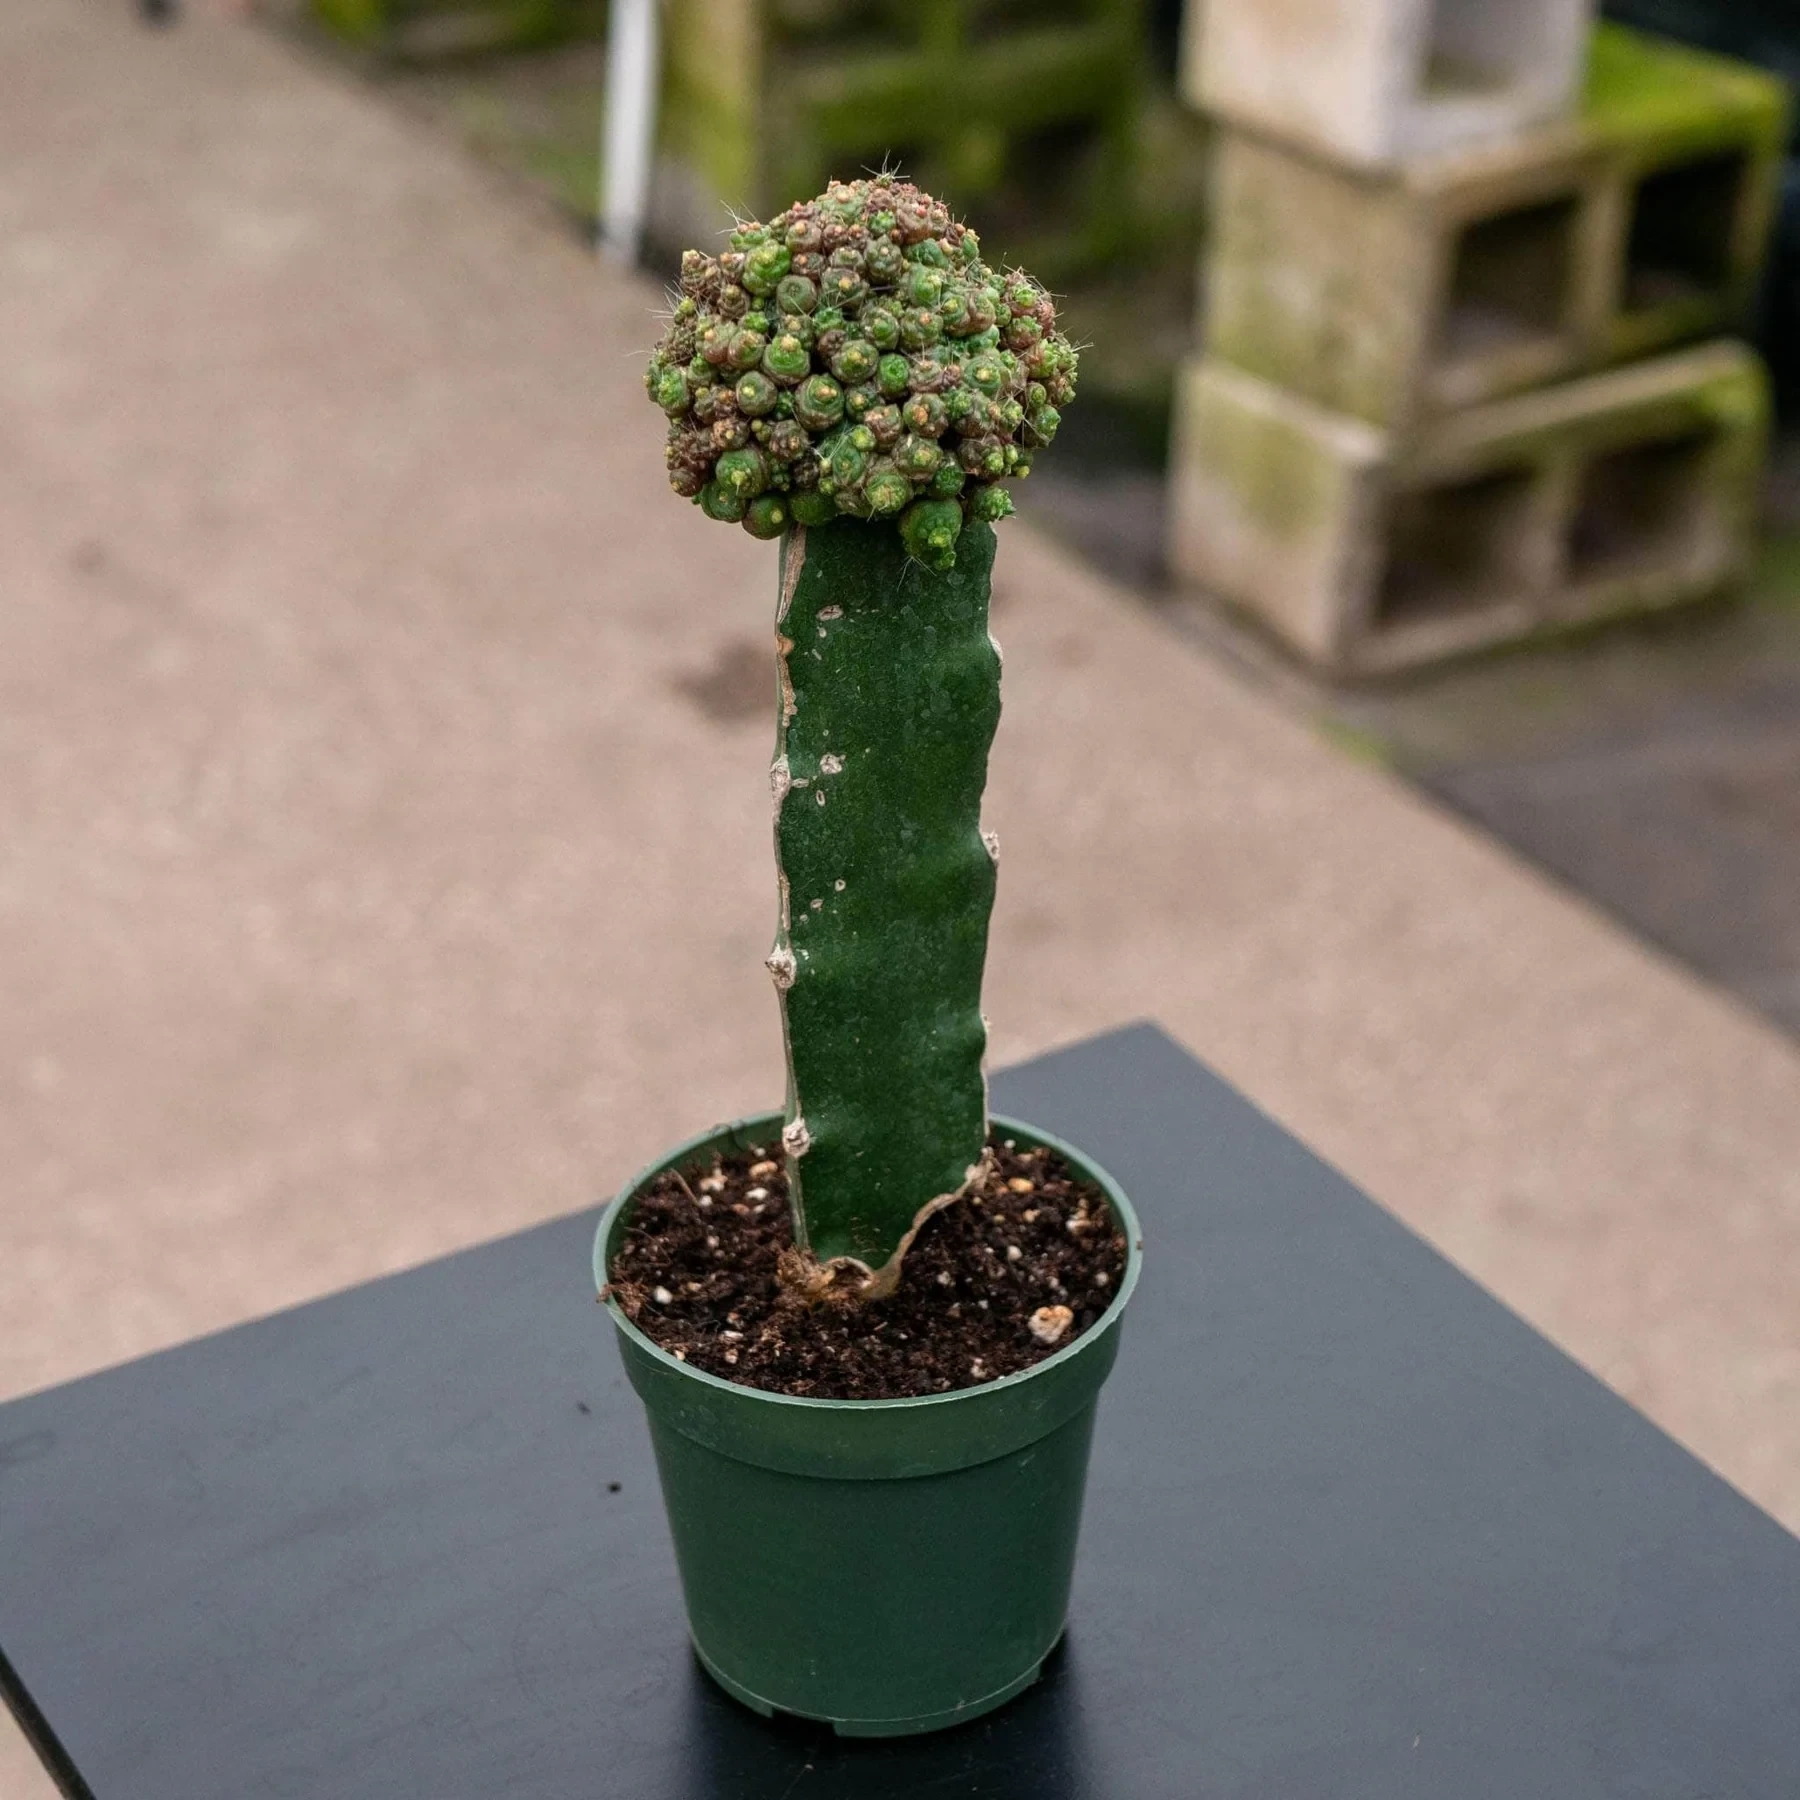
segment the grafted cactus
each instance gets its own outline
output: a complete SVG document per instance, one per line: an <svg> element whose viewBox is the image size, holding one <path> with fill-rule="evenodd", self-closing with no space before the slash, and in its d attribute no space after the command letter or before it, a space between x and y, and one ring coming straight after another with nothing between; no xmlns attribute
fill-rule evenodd
<svg viewBox="0 0 1800 1800"><path fill-rule="evenodd" d="M994 523L1013 510L1006 482L1029 474L1031 452L1051 440L1074 389L1076 358L1047 295L1021 273L989 270L974 234L913 185L880 177L841 184L763 224L740 225L719 258L688 251L670 324L647 369L647 389L671 420L667 458L672 486L713 517L783 541L777 626L779 717L773 780L781 911L770 967L781 995L788 1063L786 1151L799 1250L816 1268L857 1268L872 1293L891 1287L918 1223L965 1190L981 1169L987 1127L980 989L995 878L995 848L979 817L989 747L999 718L999 656L987 632Z"/></svg>

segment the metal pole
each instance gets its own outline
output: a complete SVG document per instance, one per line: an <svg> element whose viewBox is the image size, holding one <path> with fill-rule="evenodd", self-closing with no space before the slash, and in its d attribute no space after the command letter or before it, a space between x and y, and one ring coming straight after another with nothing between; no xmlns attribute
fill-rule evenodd
<svg viewBox="0 0 1800 1800"><path fill-rule="evenodd" d="M599 201L599 241L603 252L628 265L636 262L647 214L655 141L659 63L658 0L610 0Z"/></svg>

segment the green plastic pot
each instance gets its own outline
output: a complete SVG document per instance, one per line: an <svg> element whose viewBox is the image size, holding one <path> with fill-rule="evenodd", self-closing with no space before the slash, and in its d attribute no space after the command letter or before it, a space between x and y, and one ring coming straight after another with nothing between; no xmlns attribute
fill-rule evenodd
<svg viewBox="0 0 1800 1800"><path fill-rule="evenodd" d="M755 1710L827 1721L842 1735L887 1736L935 1731L989 1712L1031 1684L1064 1630L1097 1396L1115 1358L1123 1312L1137 1280L1142 1254L1136 1215L1116 1183L1080 1151L1026 1124L996 1117L994 1127L1025 1145L1049 1147L1105 1191L1130 1248L1117 1299L1084 1335L1029 1370L970 1389L909 1400L845 1401L788 1397L729 1383L667 1355L610 1304L626 1371L646 1408L695 1648L702 1663L724 1689ZM595 1277L604 1286L612 1247L636 1197L662 1171L779 1138L782 1116L770 1113L689 1140L637 1176L605 1212L595 1241Z"/></svg>

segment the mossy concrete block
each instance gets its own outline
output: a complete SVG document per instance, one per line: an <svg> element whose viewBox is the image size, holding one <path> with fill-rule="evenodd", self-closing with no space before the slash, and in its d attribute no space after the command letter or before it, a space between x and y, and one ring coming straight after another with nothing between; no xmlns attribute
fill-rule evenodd
<svg viewBox="0 0 1800 1800"><path fill-rule="evenodd" d="M1171 475L1171 568L1177 577L1257 610L1281 636L1313 660L1328 664L1338 657L1345 597L1365 592L1376 576L1371 561L1379 533L1379 506L1388 471L1389 449L1385 435L1356 419L1317 407L1215 359L1191 362L1179 381Z"/></svg>
<svg viewBox="0 0 1800 1800"><path fill-rule="evenodd" d="M1591 188L1589 164L1557 133L1522 142L1502 155L1414 163L1398 178L1375 178L1306 157L1274 142L1229 129L1219 133L1211 233L1202 270L1207 347L1243 369L1326 406L1386 427L1404 428L1421 416L1563 376L1598 354L1606 281L1597 219L1580 204Z"/></svg>
<svg viewBox="0 0 1800 1800"><path fill-rule="evenodd" d="M1606 25L1596 31L1582 115L1486 149L1413 158L1384 176L1323 162L1266 138L1230 128L1220 132L1212 229L1203 271L1209 350L1248 371L1334 409L1395 429L1450 410L1734 328L1751 306L1766 251L1787 127L1786 89L1762 72Z"/></svg>
<svg viewBox="0 0 1800 1800"><path fill-rule="evenodd" d="M1749 311L1763 271L1792 127L1793 95L1786 82L1754 66L1607 23L1595 29L1580 121L1606 171L1613 281L1605 326L1604 356L1617 361L1734 325Z"/></svg>
<svg viewBox="0 0 1800 1800"><path fill-rule="evenodd" d="M1766 377L1754 353L1736 342L1718 341L1471 408L1407 439L1320 407L1211 357L1192 362L1180 387L1172 492L1171 564L1178 577L1254 613L1305 658L1331 674L1379 674L1615 615L1658 609L1720 589L1747 565L1768 419Z"/></svg>
<svg viewBox="0 0 1800 1800"><path fill-rule="evenodd" d="M1472 143L1499 140L1568 112L1579 88L1591 0L1206 0L1189 3L1182 86L1194 105L1340 162L1373 167Z"/></svg>

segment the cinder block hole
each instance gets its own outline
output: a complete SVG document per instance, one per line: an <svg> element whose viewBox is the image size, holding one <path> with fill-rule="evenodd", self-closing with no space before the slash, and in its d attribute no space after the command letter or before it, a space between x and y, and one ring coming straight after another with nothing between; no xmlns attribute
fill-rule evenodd
<svg viewBox="0 0 1800 1800"><path fill-rule="evenodd" d="M1569 575L1575 581L1613 575L1679 555L1700 524L1707 501L1709 453L1716 441L1716 433L1700 430L1651 442L1632 445L1595 458L1583 471L1568 543Z"/></svg>
<svg viewBox="0 0 1800 1800"><path fill-rule="evenodd" d="M1440 359L1449 363L1559 333L1568 315L1574 238L1578 214L1578 199L1568 195L1469 223L1457 240L1439 346Z"/></svg>
<svg viewBox="0 0 1800 1800"><path fill-rule="evenodd" d="M1500 6L1493 0L1431 0L1418 85L1418 98L1423 105L1448 104L1502 94L1527 82L1537 71L1537 65L1558 41L1553 22L1567 0L1515 0Z"/></svg>
<svg viewBox="0 0 1800 1800"><path fill-rule="evenodd" d="M1530 469L1508 469L1397 496L1391 504L1385 550L1385 564L1377 597L1376 627L1401 625L1430 617L1476 611L1509 597L1520 586L1528 553L1529 510L1534 478Z"/></svg>
<svg viewBox="0 0 1800 1800"><path fill-rule="evenodd" d="M1633 196L1625 284L1625 304L1634 311L1702 294L1725 286L1731 275L1731 249L1741 193L1750 169L1746 155L1729 153L1662 169L1641 180Z"/></svg>

